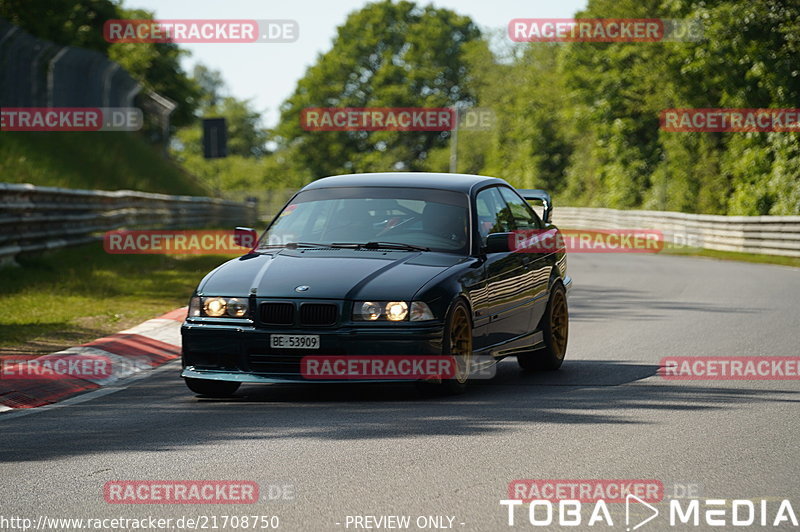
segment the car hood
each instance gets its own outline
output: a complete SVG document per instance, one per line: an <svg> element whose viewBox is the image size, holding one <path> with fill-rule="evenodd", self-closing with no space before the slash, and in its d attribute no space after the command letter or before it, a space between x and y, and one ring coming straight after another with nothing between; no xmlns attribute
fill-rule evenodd
<svg viewBox="0 0 800 532"><path fill-rule="evenodd" d="M229 261L207 275L197 289L200 295L243 296L254 294L258 297L287 298L374 300L410 300L425 283L466 258L454 254L341 249L311 250L282 250L274 252L248 255ZM296 291L297 286L308 286L306 291Z"/></svg>

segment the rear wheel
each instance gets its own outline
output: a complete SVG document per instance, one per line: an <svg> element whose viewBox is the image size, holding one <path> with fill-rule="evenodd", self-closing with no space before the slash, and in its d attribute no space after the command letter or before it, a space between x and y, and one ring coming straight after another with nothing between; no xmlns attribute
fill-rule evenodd
<svg viewBox="0 0 800 532"><path fill-rule="evenodd" d="M226 397L231 395L237 391L241 384L236 382L189 378L185 378L186 384L190 390L197 394L213 397Z"/></svg>
<svg viewBox="0 0 800 532"><path fill-rule="evenodd" d="M558 370L563 362L567 347L569 319L566 295L566 291L561 283L557 282L552 289L545 313L542 319L542 332L545 346L540 349L516 356L519 364L525 370Z"/></svg>

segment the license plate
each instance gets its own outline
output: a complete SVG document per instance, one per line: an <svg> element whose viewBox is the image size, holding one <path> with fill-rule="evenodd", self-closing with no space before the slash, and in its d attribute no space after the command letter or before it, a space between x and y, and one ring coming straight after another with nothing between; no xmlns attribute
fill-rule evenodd
<svg viewBox="0 0 800 532"><path fill-rule="evenodd" d="M320 344L319 339L319 335L290 335L272 334L270 337L270 345L272 348L295 349L318 349Z"/></svg>

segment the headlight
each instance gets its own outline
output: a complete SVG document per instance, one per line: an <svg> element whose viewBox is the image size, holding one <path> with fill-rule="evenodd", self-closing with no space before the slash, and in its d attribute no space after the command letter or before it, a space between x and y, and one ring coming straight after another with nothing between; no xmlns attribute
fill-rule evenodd
<svg viewBox="0 0 800 532"><path fill-rule="evenodd" d="M234 317L243 317L247 314L248 306L247 302L245 300L237 298L232 298L227 300L227 312L229 316Z"/></svg>
<svg viewBox="0 0 800 532"><path fill-rule="evenodd" d="M386 316L388 320L393 321L401 321L405 319L408 315L408 303L402 302L391 302L387 303L385 308L386 312Z"/></svg>
<svg viewBox="0 0 800 532"><path fill-rule="evenodd" d="M246 317L249 309L247 299L243 298L209 297L195 297L190 301L189 316L228 317L241 318Z"/></svg>
<svg viewBox="0 0 800 532"><path fill-rule="evenodd" d="M226 303L225 299L218 297L211 298L204 298L203 305L204 312L208 316L215 317L219 317L225 314L226 307Z"/></svg>
<svg viewBox="0 0 800 532"><path fill-rule="evenodd" d="M370 302L364 302L360 308L360 318L371 321L377 320L382 314L382 305L378 303Z"/></svg>
<svg viewBox="0 0 800 532"><path fill-rule="evenodd" d="M410 303L403 301L375 302L373 301L358 301L354 303L353 312L353 319L359 321L391 321L395 322L404 321L423 321L436 319L428 306L428 305L420 301L415 301Z"/></svg>

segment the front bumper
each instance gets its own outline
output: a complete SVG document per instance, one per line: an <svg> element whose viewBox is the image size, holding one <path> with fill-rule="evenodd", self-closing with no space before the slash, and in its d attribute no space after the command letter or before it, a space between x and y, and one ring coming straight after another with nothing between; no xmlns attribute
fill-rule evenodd
<svg viewBox="0 0 800 532"><path fill-rule="evenodd" d="M193 323L186 321L181 328L183 347L182 361L183 369L181 377L249 383L308 382L344 382L304 378L301 372L301 358L311 355L353 355L372 356L405 355L442 355L443 324L403 326L398 325L364 327L346 326L330 329L268 329L247 325L229 325L202 323ZM320 335L320 348L315 350L271 348L270 343L270 334ZM360 378L358 382L368 382Z"/></svg>

